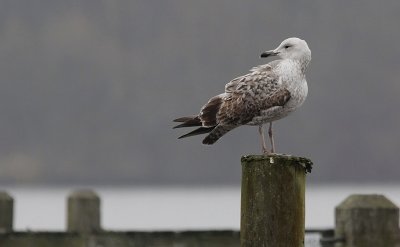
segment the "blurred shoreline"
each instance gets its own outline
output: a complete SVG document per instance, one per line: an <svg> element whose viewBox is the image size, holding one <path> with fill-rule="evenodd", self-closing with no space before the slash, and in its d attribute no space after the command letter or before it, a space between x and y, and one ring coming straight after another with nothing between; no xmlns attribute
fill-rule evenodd
<svg viewBox="0 0 400 247"><path fill-rule="evenodd" d="M77 189L92 189L100 195L102 208L102 224L106 229L115 230L188 230L211 229L239 229L240 215L240 186L234 186L161 186L83 186L74 185L68 186L0 186L1 190L7 191L15 199L15 229L20 230L28 229L33 230L64 230L65 222L65 201L68 194ZM309 184L306 189L306 228L332 228L334 224L334 207L351 194L383 194L395 203L400 206L400 184Z"/></svg>

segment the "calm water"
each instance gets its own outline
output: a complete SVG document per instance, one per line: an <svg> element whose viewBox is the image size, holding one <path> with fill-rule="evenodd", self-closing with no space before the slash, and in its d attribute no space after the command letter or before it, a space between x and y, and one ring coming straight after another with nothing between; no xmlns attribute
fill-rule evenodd
<svg viewBox="0 0 400 247"><path fill-rule="evenodd" d="M102 202L102 224L105 229L120 230L164 230L239 229L240 221L240 187L200 187L194 188L172 187L90 187L100 195ZM85 187L62 187L58 188L40 187L4 187L0 190L6 190L15 198L15 230L46 230L63 231L65 227L65 198L72 190ZM334 207L351 194L357 193L368 194L383 194L400 206L400 185L308 185L306 195L306 228L334 228ZM318 240L317 235L307 236L308 246L317 246Z"/></svg>

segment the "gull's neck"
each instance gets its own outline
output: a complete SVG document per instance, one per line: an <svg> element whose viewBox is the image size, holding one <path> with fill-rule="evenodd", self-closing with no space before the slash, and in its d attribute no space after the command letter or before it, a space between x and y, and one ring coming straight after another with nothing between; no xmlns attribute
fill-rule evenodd
<svg viewBox="0 0 400 247"><path fill-rule="evenodd" d="M311 55L309 54L307 54L303 56L298 59L295 60L297 60L296 63L298 63L300 67L301 72L304 73L305 73L306 70L311 60Z"/></svg>
<svg viewBox="0 0 400 247"><path fill-rule="evenodd" d="M290 58L282 59L280 65L281 69L285 68L286 66L286 69L291 68L290 71L297 71L304 75L307 68L311 60L311 56L303 56L300 58Z"/></svg>

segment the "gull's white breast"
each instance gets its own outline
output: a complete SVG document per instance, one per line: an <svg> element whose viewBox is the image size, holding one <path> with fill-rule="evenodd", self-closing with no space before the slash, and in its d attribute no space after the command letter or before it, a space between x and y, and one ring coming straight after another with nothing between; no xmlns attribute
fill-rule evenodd
<svg viewBox="0 0 400 247"><path fill-rule="evenodd" d="M261 111L260 115L253 118L251 122L248 123L248 125L259 125L278 120L285 117L303 104L307 96L308 92L308 88L306 79L304 74L301 70L300 64L295 61L291 60L284 60L274 69L274 73L279 74L279 80L278 84L283 88L287 89L290 93L290 98L286 104L282 106L275 106L265 110Z"/></svg>

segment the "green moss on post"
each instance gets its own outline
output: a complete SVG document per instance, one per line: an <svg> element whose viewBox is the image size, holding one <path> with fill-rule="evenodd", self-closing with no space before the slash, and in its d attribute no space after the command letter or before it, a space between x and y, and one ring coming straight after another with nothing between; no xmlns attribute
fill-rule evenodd
<svg viewBox="0 0 400 247"><path fill-rule="evenodd" d="M312 162L309 159L284 155L272 155L268 156L260 155L243 156L242 159L241 219L241 227L240 238L242 247L281 247L294 246L299 247L304 246L305 210L305 177L306 173L311 171Z"/></svg>

